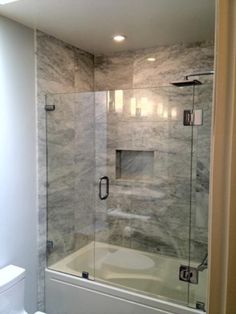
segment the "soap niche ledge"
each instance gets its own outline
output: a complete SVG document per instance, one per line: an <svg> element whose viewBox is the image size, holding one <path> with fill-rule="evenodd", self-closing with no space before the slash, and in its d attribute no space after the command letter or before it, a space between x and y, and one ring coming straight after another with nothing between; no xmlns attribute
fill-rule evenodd
<svg viewBox="0 0 236 314"><path fill-rule="evenodd" d="M120 181L153 181L154 157L154 151L150 150L123 150L119 149L121 150L116 150L116 179Z"/></svg>

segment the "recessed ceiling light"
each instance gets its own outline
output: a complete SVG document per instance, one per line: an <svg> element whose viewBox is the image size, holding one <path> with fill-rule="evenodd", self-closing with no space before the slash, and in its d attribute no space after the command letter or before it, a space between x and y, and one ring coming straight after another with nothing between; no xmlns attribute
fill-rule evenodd
<svg viewBox="0 0 236 314"><path fill-rule="evenodd" d="M125 40L126 38L126 36L122 35L118 34L120 35L117 35L113 36L113 40L117 42L121 42Z"/></svg>
<svg viewBox="0 0 236 314"><path fill-rule="evenodd" d="M9 3L18 1L20 0L0 0L0 5L4 5Z"/></svg>
<svg viewBox="0 0 236 314"><path fill-rule="evenodd" d="M156 58L152 57L150 57L146 59L148 60L146 61L152 62L156 61Z"/></svg>

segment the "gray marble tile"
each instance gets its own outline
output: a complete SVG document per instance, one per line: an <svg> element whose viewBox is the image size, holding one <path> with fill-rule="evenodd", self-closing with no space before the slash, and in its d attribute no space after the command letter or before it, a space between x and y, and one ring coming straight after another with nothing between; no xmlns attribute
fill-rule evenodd
<svg viewBox="0 0 236 314"><path fill-rule="evenodd" d="M52 193L49 198L50 203L50 222L54 220L53 228L50 228L49 234L56 244L56 248L50 257L50 261L54 261L70 252L74 243L74 233L72 231L74 224L74 212L68 212L68 208L72 208L73 197L72 188L75 173L73 164L74 162L74 147L75 133L74 120L75 114L74 110L76 101L75 90L84 91L93 90L94 71L92 55L41 32L37 31L36 36L37 87L37 107L38 119L37 123L38 141L37 147L38 163L38 219L39 229L38 240L39 250L38 263L39 267L38 278L38 309L44 310L44 272L46 265L46 226L47 220L46 207L46 113L44 109L47 94L47 104L51 104L56 106L56 110L47 114L48 122L49 168L49 178ZM64 212L68 214L66 217L58 215L57 211L64 203ZM59 226L66 218L65 229L61 234ZM51 95L56 93L64 93L59 95Z"/></svg>
<svg viewBox="0 0 236 314"><path fill-rule="evenodd" d="M150 252L158 252L159 254L187 259L189 255L189 226L184 226L181 224L176 224L169 221L166 225L161 222L155 221L151 221L147 223L137 222L134 226L134 235L132 238L132 248L138 249L143 248L145 244Z"/></svg>
<svg viewBox="0 0 236 314"><path fill-rule="evenodd" d="M148 151L142 150L144 151L126 150L118 150L115 157L116 159L116 178L132 180L150 180L153 178L154 158L154 151Z"/></svg>
<svg viewBox="0 0 236 314"><path fill-rule="evenodd" d="M76 48L75 53L75 90L84 92L85 91L93 91L94 89L94 56L91 54L82 50Z"/></svg>
<svg viewBox="0 0 236 314"><path fill-rule="evenodd" d="M111 56L95 56L95 90L99 90L103 91L106 90L123 89L127 89L132 88L133 84L133 59L134 57L132 53L117 53Z"/></svg>
<svg viewBox="0 0 236 314"><path fill-rule="evenodd" d="M169 85L170 82L175 81L182 80L187 74L200 72L213 69L214 57L214 48L212 42L201 42L203 43L183 44L178 44L171 46L167 46L148 49L139 50L132 52L117 53L113 55L105 56L97 56L95 59L95 90L101 90L128 89L133 88L156 87L162 85ZM157 59L155 62L148 62L147 58L151 56ZM208 81L208 78L200 78L204 81Z"/></svg>
<svg viewBox="0 0 236 314"><path fill-rule="evenodd" d="M88 236L88 239L94 237L94 224L95 206L94 201L95 195L94 186L95 164L95 149L94 145L95 141L94 136L95 136L94 127L94 93L82 93L77 95L76 100L75 128L76 132L75 155L75 173L76 177L75 182L75 189L76 193L75 198L75 229L77 234Z"/></svg>
<svg viewBox="0 0 236 314"><path fill-rule="evenodd" d="M37 45L36 49L37 59L37 73L38 79L41 89L45 93L70 92L74 91L75 80L74 69L74 51L72 47L53 37L41 32L37 32Z"/></svg>
<svg viewBox="0 0 236 314"><path fill-rule="evenodd" d="M192 253L193 258L197 259L205 249L205 242L203 242L202 251L200 244L203 238L189 238L190 206L190 185L191 163L193 159L193 178L197 176L197 159L196 155L201 141L199 137L200 128L194 130L194 154L191 160L192 138L192 130L183 126L181 113L174 122L170 119L166 121L152 116L145 120L138 118L130 120L125 114L121 115L107 111L107 100L105 96L100 100L98 108L102 108L103 115L97 114L96 127L96 158L98 167L97 174L108 174L111 179L110 196L105 206L100 207L96 202L96 209L105 214L109 209L109 216L100 215L104 226L108 225L109 231L100 233L100 239L115 244L130 247L131 243L135 249L153 251L157 250L163 254L188 258L189 240L196 249L194 254ZM155 179L152 185L148 184L137 185L133 182L123 181L117 182L114 167L116 160L116 148L125 150L148 149L155 149ZM188 89L186 95L184 91L175 92L174 88L169 88L164 92L153 90L141 90L134 93L137 98L144 94L154 101L160 101L160 96L165 98L166 103L180 109L180 113L192 103L192 89ZM145 216L146 218L142 233L139 225L143 220ZM149 227L149 221L151 216L151 221L155 221L157 226ZM140 231L132 234L131 226ZM194 199L196 204L197 197L194 192ZM147 235L146 229L151 230ZM202 130L204 135L207 130ZM164 233L168 231L168 237ZM128 237L130 231L132 235Z"/></svg>
<svg viewBox="0 0 236 314"><path fill-rule="evenodd" d="M170 82L182 80L184 76L190 73L195 73L213 69L214 52L213 43L196 43L191 45L181 44L138 51L135 55L134 68L134 79L133 86L136 88L166 85ZM157 59L155 62L148 62L147 58L151 56Z"/></svg>
<svg viewBox="0 0 236 314"><path fill-rule="evenodd" d="M94 94L95 110L95 121L93 121L97 124L98 123L107 123L108 119L109 110L108 97L108 93L110 92L100 91L101 92L96 91Z"/></svg>

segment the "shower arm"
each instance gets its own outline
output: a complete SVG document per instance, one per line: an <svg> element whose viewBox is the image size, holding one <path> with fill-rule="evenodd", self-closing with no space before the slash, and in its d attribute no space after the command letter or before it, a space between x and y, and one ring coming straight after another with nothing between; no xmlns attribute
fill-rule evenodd
<svg viewBox="0 0 236 314"><path fill-rule="evenodd" d="M198 73L190 74L186 76L185 77L186 80L189 80L189 77L199 76L214 75L214 71L209 71L205 72L202 72Z"/></svg>

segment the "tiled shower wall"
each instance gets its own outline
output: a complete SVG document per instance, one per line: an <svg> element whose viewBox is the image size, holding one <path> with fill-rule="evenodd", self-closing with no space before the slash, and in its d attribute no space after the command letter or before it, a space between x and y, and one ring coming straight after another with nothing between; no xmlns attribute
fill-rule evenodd
<svg viewBox="0 0 236 314"><path fill-rule="evenodd" d="M38 302L38 309L44 309L44 270L46 266L46 206L47 208L46 199L46 128L45 95L52 93L72 93L76 91L89 91L94 89L94 56L80 49L71 46L53 37L38 31L36 33L36 51L37 73L37 98L38 130L38 223L39 245ZM59 224L55 230L55 237L59 242L62 236L67 232L66 239L67 242L72 242L74 223L74 212L70 209L66 216L63 207L63 196L61 196L60 191L55 191L55 205L59 205L56 211L57 215L51 214L51 218L52 224L56 222ZM56 140L63 145L62 130ZM60 214L64 213L64 221L60 222L57 218ZM62 233L58 233L57 230L63 225ZM67 198L74 191L68 191ZM54 170L58 174L58 168ZM64 119L60 116L59 121Z"/></svg>
<svg viewBox="0 0 236 314"><path fill-rule="evenodd" d="M124 99L123 112L116 112L110 101L110 108L106 112L107 104L104 92L95 93L96 107L95 135L96 151L95 183L101 176L108 175L110 179L110 197L105 201L96 200L96 218L97 222L96 235L96 241L106 242L148 252L156 252L165 255L188 259L189 255L189 239L191 235L191 260L200 262L207 252L207 239L209 176L210 139L211 125L211 100L212 86L208 84L204 84L195 88L195 109L203 109L203 125L191 127L183 125L183 110L192 109L193 97L193 90L191 86L181 89L174 87L163 87L148 89L124 90ZM130 101L134 96L137 102L141 101L143 97L147 98L151 107L151 112L145 116L135 116L130 114ZM158 107L159 103L163 104L164 110L168 115L158 114ZM190 199L190 188L192 192Z"/></svg>
<svg viewBox="0 0 236 314"><path fill-rule="evenodd" d="M189 253L188 240L190 234L191 240L191 259L199 261L204 257L207 251L208 235L208 206L209 184L210 150L212 107L212 76L201 77L198 78L205 84L195 88L195 109L203 109L203 125L193 129L193 159L191 207L190 213L189 195L190 181L188 151L186 147L190 147L189 136L182 129L182 113L184 109L191 109L192 101L192 89L187 88L183 89L173 88L156 91L161 96L170 104L181 111L176 121L172 121L168 124L160 121L153 123L147 120L143 124L141 120L124 122L124 116L117 115L114 121L111 112L108 116L106 123L107 134L98 135L110 143L107 153L109 162L114 161L110 169L115 169L114 151L121 147L125 150L132 149L154 150L159 156L155 162L160 169L154 169L159 177L159 186L155 187L146 185L147 191L154 190L163 191L166 196L164 201L160 198L150 197L149 201L141 201L138 196L135 201L135 189L133 185L129 186L129 180L123 183L113 180L108 208L125 208L129 213L142 215L148 212L151 217L152 223L142 222L130 222L129 218L119 218L119 214L108 217L104 215L100 223L108 222L109 235L98 235L98 239L109 241L114 244L120 244L138 249L161 252L163 254L187 258ZM95 90L142 89L135 93L140 93L144 97L155 98L149 87L168 86L170 82L182 80L186 75L212 70L214 62L214 47L212 42L200 42L191 44L184 44L140 50L132 52L116 53L109 56L95 56ZM132 225L133 234L130 238L124 237L126 227ZM181 142L186 145L180 154L176 155L176 150L182 146ZM124 191L127 187L133 194L126 198ZM164 141L168 143L163 151L161 156L160 151ZM150 57L154 57L156 61L151 63L146 60ZM136 145L132 139L135 137L142 144ZM191 233L189 233L189 214L191 219ZM110 177L115 179L114 171L110 171ZM102 129L101 124L97 122L96 127ZM150 136L152 140L152 146L148 141ZM165 182L167 171L169 179ZM103 169L103 175L109 169ZM100 208L97 204L96 211ZM95 152L99 155L99 149ZM158 103L157 99L153 103ZM175 163L171 160L175 158ZM174 199L174 204L170 205Z"/></svg>
<svg viewBox="0 0 236 314"><path fill-rule="evenodd" d="M170 82L182 80L185 75L213 69L214 55L214 48L212 42L199 42L201 43L185 44L181 44L170 46L139 50L133 52L115 53L109 56L95 56L95 90L108 90L153 87L168 85ZM155 62L148 62L146 58L151 57L157 58Z"/></svg>
<svg viewBox="0 0 236 314"><path fill-rule="evenodd" d="M209 70L213 68L213 43L198 43L190 45L183 44L131 52L120 53L109 56L97 56L94 63L94 56L82 50L71 46L41 32L37 32L36 41L38 92L38 190L39 226L39 285L38 298L39 308L43 310L44 294L44 269L46 265L46 151L45 94L72 93L76 91L83 91L136 88L151 87L165 85L169 82L181 79L184 75L194 72ZM48 98L61 108L53 118L51 131L53 135L51 143L55 153L51 167L55 176L51 178L52 198L50 199L52 206L48 209L50 237L56 244L54 255L55 259L76 249L75 235L78 234L83 224L83 218L92 223L92 219L88 214L92 205L88 203L82 188L89 189L88 182L80 182L75 180L76 185L69 185L74 175L69 167L79 165L77 179L80 173L84 174L85 168L91 168L89 156L93 155L92 147L93 141L89 146L86 141L91 135L94 121L88 118L93 114L93 95L89 93L77 95L64 95ZM198 147L198 161L196 174L200 181L196 179L196 198L200 201L194 203L197 210L193 211L193 219L197 226L194 230L200 249L200 256L202 245L206 248L207 238L207 207L208 185L210 128L211 114L211 87L206 90L200 90L196 100L207 109L203 128L197 133ZM107 240L118 244L119 236L124 226L124 220L111 218L108 222L114 226L109 234L98 231L98 240ZM135 248L143 248L157 231L155 226L143 243L138 242L133 244ZM177 206L164 214L165 218L173 219L173 210L178 211L177 218L181 217L183 208ZM96 101L96 109L105 104L104 95L97 94ZM148 127L142 130L142 136L155 135L154 129ZM148 56L156 57L156 63L150 63L146 61ZM69 206L65 200L73 200L77 206ZM146 226L141 224L139 228L145 236ZM63 153L63 160L56 154L57 150ZM136 210L142 210L140 200L137 204ZM66 160L67 166L62 169L61 165ZM141 129L136 135L138 141L140 136ZM77 148L77 153L71 150ZM196 242L192 248L196 249ZM105 221L102 217L101 224ZM163 230L158 229L163 235ZM96 123L95 128L100 127ZM86 134L82 138L80 134ZM68 142L68 147L64 144ZM187 236L184 232L183 237ZM118 136L122 137L122 133Z"/></svg>

